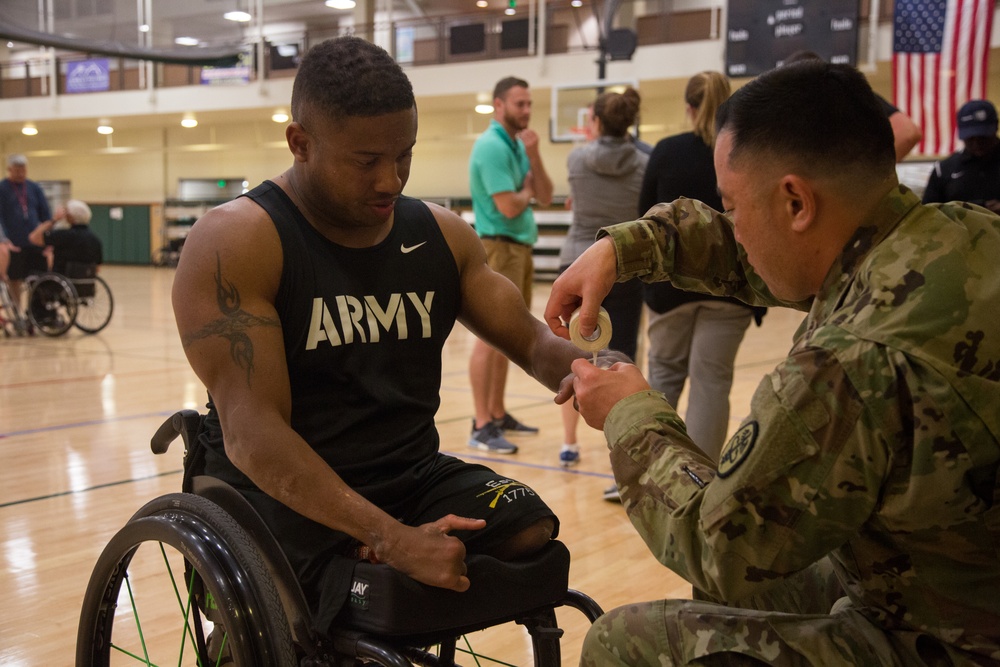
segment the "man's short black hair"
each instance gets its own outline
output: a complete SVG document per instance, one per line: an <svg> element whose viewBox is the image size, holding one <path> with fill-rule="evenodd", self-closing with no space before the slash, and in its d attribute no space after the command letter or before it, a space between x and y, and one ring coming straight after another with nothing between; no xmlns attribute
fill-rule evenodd
<svg viewBox="0 0 1000 667"><path fill-rule="evenodd" d="M303 117L314 111L330 117L355 116L369 117L411 109L415 104L412 86L402 69L384 49L358 37L346 36L324 41L310 48L301 61L293 86L291 108L293 120L303 122Z"/></svg>
<svg viewBox="0 0 1000 667"><path fill-rule="evenodd" d="M525 80L511 76L502 79L496 83L493 93L493 99L504 99L506 94L511 88L518 87L528 88L529 86Z"/></svg>
<svg viewBox="0 0 1000 667"><path fill-rule="evenodd" d="M836 176L886 176L895 169L894 139L890 123L865 77L853 67L809 60L767 71L736 91L718 110L716 122L717 132L732 132L732 148L729 159L735 162L744 157L775 156L813 175Z"/></svg>

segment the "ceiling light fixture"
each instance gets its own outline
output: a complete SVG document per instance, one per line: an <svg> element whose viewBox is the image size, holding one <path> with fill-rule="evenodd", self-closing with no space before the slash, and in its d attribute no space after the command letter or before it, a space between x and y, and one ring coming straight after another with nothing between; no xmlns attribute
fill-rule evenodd
<svg viewBox="0 0 1000 667"><path fill-rule="evenodd" d="M485 115L493 113L494 108L491 104L479 103L474 108L477 113Z"/></svg>
<svg viewBox="0 0 1000 667"><path fill-rule="evenodd" d="M223 17L228 20L239 22L249 22L252 17L248 12L242 11L229 11L224 13Z"/></svg>
<svg viewBox="0 0 1000 667"><path fill-rule="evenodd" d="M150 31L150 27L149 24L143 24L139 25L139 31L145 33Z"/></svg>
<svg viewBox="0 0 1000 667"><path fill-rule="evenodd" d="M197 119L192 116L187 116L182 119L180 123L182 127L187 128L192 128L197 127L198 123Z"/></svg>
<svg viewBox="0 0 1000 667"><path fill-rule="evenodd" d="M199 44L199 40L193 37L187 36L183 36L175 38L174 42L179 45L186 46L196 46Z"/></svg>
<svg viewBox="0 0 1000 667"><path fill-rule="evenodd" d="M355 0L326 0L325 3L326 6L334 9L347 10L355 8L356 4Z"/></svg>
<svg viewBox="0 0 1000 667"><path fill-rule="evenodd" d="M21 131L23 135L30 136L34 136L38 134L38 130L35 125L30 123L27 123L23 126Z"/></svg>
<svg viewBox="0 0 1000 667"><path fill-rule="evenodd" d="M504 10L504 14L509 16L512 15L516 14L516 10L513 7L509 7Z"/></svg>
<svg viewBox="0 0 1000 667"><path fill-rule="evenodd" d="M581 7L583 4L582 0L571 0L571 3L570 3L572 7Z"/></svg>
<svg viewBox="0 0 1000 667"><path fill-rule="evenodd" d="M289 119L289 115L284 112L280 111L274 113L271 117L272 121L279 123L286 123Z"/></svg>
<svg viewBox="0 0 1000 667"><path fill-rule="evenodd" d="M477 0L476 5L476 6L480 8L484 8L488 7L488 3L487 0Z"/></svg>
<svg viewBox="0 0 1000 667"><path fill-rule="evenodd" d="M102 124L97 127L97 132L103 135L109 135L113 133L115 129L111 126L106 124Z"/></svg>

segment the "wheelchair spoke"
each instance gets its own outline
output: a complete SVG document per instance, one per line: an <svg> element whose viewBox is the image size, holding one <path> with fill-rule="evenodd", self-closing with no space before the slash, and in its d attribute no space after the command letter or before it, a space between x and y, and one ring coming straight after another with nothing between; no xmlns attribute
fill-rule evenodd
<svg viewBox="0 0 1000 667"><path fill-rule="evenodd" d="M150 667L159 667L154 663L150 662L148 659L144 659L136 654L135 654L116 645L112 645L112 648L122 654L130 657Z"/></svg>
<svg viewBox="0 0 1000 667"><path fill-rule="evenodd" d="M465 649L456 647L456 651L462 653L469 655L474 659L477 666L481 666L480 658L487 661L491 664L495 664L502 665L506 667L518 667L517 665L479 654L472 647L467 635L463 635L462 638L467 648Z"/></svg>
<svg viewBox="0 0 1000 667"><path fill-rule="evenodd" d="M180 645L180 653L178 657L178 667L182 666L184 650L189 638L196 653L196 658L198 665L202 665L203 654L199 647L199 643L192 630L191 619L192 601L194 597L193 591L196 574L193 570L187 583L187 590L186 601L182 600L173 570L166 553L164 545L160 543L160 550L178 606L182 611L183 627ZM195 623L201 623L195 609Z"/></svg>
<svg viewBox="0 0 1000 667"><path fill-rule="evenodd" d="M137 607L135 603L135 599L131 584L131 578L126 570L124 582L126 586L134 619L140 642L145 657L143 661L150 666L148 651L142 629L141 623L139 619ZM124 653L131 655L132 654L119 648Z"/></svg>

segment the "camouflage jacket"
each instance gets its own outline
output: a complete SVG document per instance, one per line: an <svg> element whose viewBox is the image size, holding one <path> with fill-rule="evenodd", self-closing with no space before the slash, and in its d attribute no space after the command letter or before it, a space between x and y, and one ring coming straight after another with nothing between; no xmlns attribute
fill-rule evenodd
<svg viewBox="0 0 1000 667"><path fill-rule="evenodd" d="M970 205L924 205L904 186L895 186L845 247L814 300L797 306L808 311L786 359L763 379L752 400L751 412L723 450L717 467L687 437L682 420L656 391L624 398L610 413L604 429L628 516L658 560L716 599L735 601L750 595L830 554L851 604L887 631L928 633L957 648L1000 659L1000 484L1000 217ZM726 217L698 202L684 199L652 208L643 219L604 229L617 246L621 279L669 280L682 288L735 296L755 305L792 305L775 300L749 265Z"/></svg>

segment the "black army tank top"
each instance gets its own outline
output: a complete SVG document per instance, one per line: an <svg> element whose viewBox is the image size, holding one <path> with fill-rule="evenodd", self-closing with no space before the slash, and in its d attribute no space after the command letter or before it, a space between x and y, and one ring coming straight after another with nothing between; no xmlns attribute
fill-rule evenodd
<svg viewBox="0 0 1000 667"><path fill-rule="evenodd" d="M432 459L440 444L433 419L440 403L442 347L454 324L461 304L458 267L435 218L424 202L403 196L396 201L393 227L386 239L372 248L348 248L331 242L312 227L281 188L269 180L245 194L269 214L281 239L283 266L275 304L283 332L292 399L291 425L350 486L375 502L388 501L407 486L406 480Z"/></svg>

